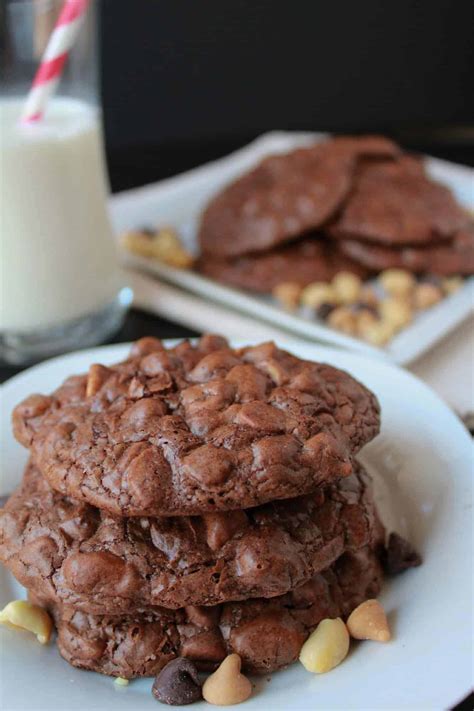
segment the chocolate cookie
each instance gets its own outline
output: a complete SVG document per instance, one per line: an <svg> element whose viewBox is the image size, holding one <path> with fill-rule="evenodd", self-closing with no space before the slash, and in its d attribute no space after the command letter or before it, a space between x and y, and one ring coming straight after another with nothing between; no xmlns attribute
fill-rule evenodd
<svg viewBox="0 0 474 711"><path fill-rule="evenodd" d="M356 474L310 495L246 510L208 514L201 517L155 518L113 518L84 503L77 502L53 491L31 463L26 470L23 483L0 513L0 559L25 587L56 602L94 613L123 614L157 605L175 609L187 605L213 605L224 601L281 595L328 567L346 550L356 550L373 543L378 530L369 477L359 466Z"/></svg>
<svg viewBox="0 0 474 711"><path fill-rule="evenodd" d="M341 240L339 244L340 250L352 259L359 262L368 268L380 271L390 268L401 268L417 273L423 273L434 274L442 276L474 274L474 230L472 226L456 233L452 241L427 247L408 247L398 248L353 240Z"/></svg>
<svg viewBox="0 0 474 711"><path fill-rule="evenodd" d="M246 255L232 259L221 259L206 255L199 259L196 266L198 271L211 278L229 285L262 293L271 292L274 287L283 282L294 282L304 286L315 281L331 281L339 271L351 271L364 279L369 276L370 271L341 253L334 243L317 237L307 237L287 245L283 245L269 251Z"/></svg>
<svg viewBox="0 0 474 711"><path fill-rule="evenodd" d="M301 360L269 343L233 351L222 338L205 336L194 346L186 341L167 351L157 339L142 339L132 349L129 359L112 367L92 365L87 375L72 377L50 396L33 395L16 407L13 417L15 435L22 444L30 448L35 463L54 489L117 515L138 516L144 515L169 516L247 508L277 499L291 498L314 491L318 485L352 474L352 456L378 433L380 408L374 395L346 373L327 365Z"/></svg>
<svg viewBox="0 0 474 711"><path fill-rule="evenodd" d="M380 590L382 575L378 554L366 548L356 553L345 554L332 567L286 595L268 600L259 599L213 607L188 607L175 611L157 608L146 612L119 617L107 615L99 616L77 611L70 607L49 605L56 619L58 634L57 641L60 653L72 665L110 675L128 678L156 675L171 659L179 656L191 659L202 669L212 669L229 653L235 652L241 656L244 670L252 673L263 674L285 667L295 661L306 638L322 619L327 617L346 616L363 600L375 597ZM37 602L44 603L43 599L33 598Z"/></svg>
<svg viewBox="0 0 474 711"><path fill-rule="evenodd" d="M199 242L202 252L213 257L225 258L268 249L308 231L318 228L334 215L349 192L352 184L353 173L359 159L370 157L378 158L395 156L400 152L397 146L385 138L368 136L359 138L349 137L330 140L284 154L272 156L262 161L257 167L234 182L213 198L203 213L199 233Z"/></svg>
<svg viewBox="0 0 474 711"><path fill-rule="evenodd" d="M363 167L356 178L354 190L344 206L340 215L334 224L327 230L330 235L338 239L360 240L379 243L387 246L422 245L430 245L436 241L449 240L456 233L466 228L469 223L469 218L448 188L434 181L425 174L421 162L405 155L397 160L369 164Z"/></svg>

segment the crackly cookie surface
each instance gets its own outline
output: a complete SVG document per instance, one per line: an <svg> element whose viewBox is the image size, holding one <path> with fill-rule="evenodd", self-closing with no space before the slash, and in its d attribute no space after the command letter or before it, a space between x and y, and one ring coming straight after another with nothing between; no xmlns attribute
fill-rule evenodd
<svg viewBox="0 0 474 711"><path fill-rule="evenodd" d="M16 407L13 417L15 437L30 450L36 465L56 490L116 515L155 516L190 515L213 511L247 508L277 499L290 498L314 491L317 486L353 473L352 455L379 432L379 406L374 395L348 374L329 365L303 361L269 343L233 350L222 337L204 336L195 346L186 341L167 351L157 339L144 338L133 346L129 359L114 366L92 365L87 375L71 377L51 395L32 395Z"/></svg>
<svg viewBox="0 0 474 711"><path fill-rule="evenodd" d="M328 567L346 550L356 550L373 543L378 530L369 477L359 465L356 473L312 494L286 501L279 501L248 510L210 513L202 516L117 518L101 512L88 504L75 501L54 491L31 463L27 468L22 484L0 513L0 559L25 587L58 603L71 605L86 612L122 614L156 605L177 608L187 605L211 605L230 600L281 595Z"/></svg>
<svg viewBox="0 0 474 711"><path fill-rule="evenodd" d="M295 661L306 638L322 619L328 617L347 616L363 600L375 597L380 589L382 576L378 551L367 548L354 553L346 553L327 570L282 597L234 602L212 607L189 606L175 611L157 608L145 612L123 616L95 615L75 610L71 607L49 603L49 608L54 614L58 631L57 643L61 654L72 665L106 674L128 678L154 675L177 655L191 659L202 669L212 669L229 653L237 653L241 656L244 669L251 673L264 674L284 667ZM48 604L46 599L33 596L33 601Z"/></svg>
<svg viewBox="0 0 474 711"><path fill-rule="evenodd" d="M343 137L325 141L281 155L269 156L255 168L231 184L213 198L203 213L198 237L202 253L213 256L229 257L266 250L320 226L333 216L351 189L354 171L359 160L370 158L389 158L399 154L400 150L396 145L387 139L375 136Z"/></svg>
<svg viewBox="0 0 474 711"><path fill-rule="evenodd" d="M403 156L398 159L365 165L358 172L353 190L336 221L327 229L330 235L338 239L367 241L387 246L420 246L451 239L458 232L468 228L469 214L458 204L451 190L427 176L422 162L409 156Z"/></svg>
<svg viewBox="0 0 474 711"><path fill-rule="evenodd" d="M339 271L349 271L365 279L371 271L341 252L335 243L315 236L311 236L288 244L282 245L271 250L242 256L231 259L222 259L208 255L202 256L197 263L197 270L210 278L229 285L262 293L270 292L274 287L283 282L292 282L304 286L316 281L331 281Z"/></svg>

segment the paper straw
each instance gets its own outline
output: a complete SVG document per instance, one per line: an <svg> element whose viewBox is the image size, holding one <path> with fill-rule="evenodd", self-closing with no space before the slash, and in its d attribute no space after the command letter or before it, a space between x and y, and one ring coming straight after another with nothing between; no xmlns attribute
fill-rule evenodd
<svg viewBox="0 0 474 711"><path fill-rule="evenodd" d="M22 121L31 122L40 120L43 116L48 99L55 89L60 79L64 64L77 36L90 0L65 0L62 9L48 43L27 98L22 117Z"/></svg>

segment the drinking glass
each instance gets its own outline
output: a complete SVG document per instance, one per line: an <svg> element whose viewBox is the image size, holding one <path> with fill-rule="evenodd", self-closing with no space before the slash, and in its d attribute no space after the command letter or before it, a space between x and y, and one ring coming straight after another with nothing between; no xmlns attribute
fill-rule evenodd
<svg viewBox="0 0 474 711"><path fill-rule="evenodd" d="M98 97L97 27L96 16L98 2L91 2L74 46L69 55L56 92L49 100L42 120L25 124L20 119L26 96L62 3L57 0L11 0L1 5L0 30L0 360L21 364L64 351L99 343L119 328L131 299L131 292L123 283L117 260L116 247L107 209L108 188L103 147L101 112Z"/></svg>

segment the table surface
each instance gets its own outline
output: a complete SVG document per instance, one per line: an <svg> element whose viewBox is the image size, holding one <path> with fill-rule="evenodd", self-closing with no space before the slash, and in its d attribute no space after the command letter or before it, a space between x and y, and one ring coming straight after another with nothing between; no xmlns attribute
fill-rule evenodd
<svg viewBox="0 0 474 711"><path fill-rule="evenodd" d="M227 153L245 143L241 140L238 146L233 142L229 141L217 146L200 146L191 151L188 147L169 152L166 148L151 150L149 148L135 149L131 152L108 156L112 187L116 190L124 189L160 179L188 169L198 164ZM183 338L196 336L200 334L163 318L133 308L128 314L122 327L108 342L115 343L133 341L145 335L149 335L161 338ZM448 159L472 165L474 161L474 147L470 145L440 146L419 144L408 147ZM0 382L3 382L24 368L1 365L0 370ZM471 711L474 707L474 694L471 695L455 707L455 711Z"/></svg>

